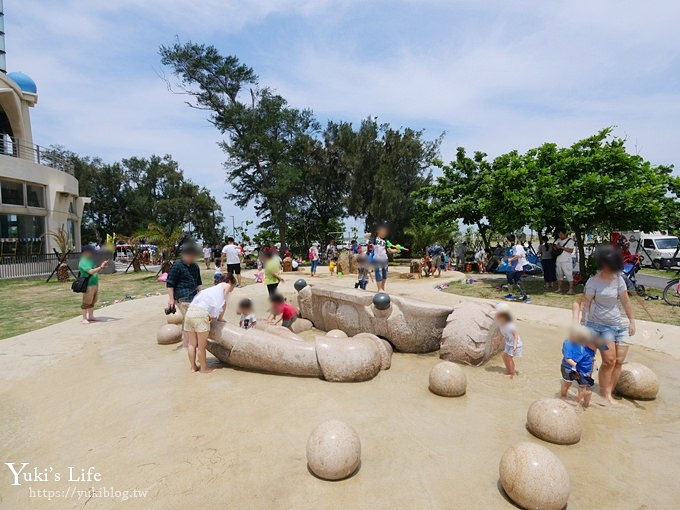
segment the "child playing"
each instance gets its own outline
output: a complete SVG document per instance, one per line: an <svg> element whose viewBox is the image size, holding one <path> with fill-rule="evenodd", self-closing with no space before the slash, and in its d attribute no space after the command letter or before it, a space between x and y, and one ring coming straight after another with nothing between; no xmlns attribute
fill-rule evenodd
<svg viewBox="0 0 680 510"><path fill-rule="evenodd" d="M500 329L500 333L493 341L494 346L497 346L501 339L504 339L505 343L503 358L506 370L505 374L513 378L516 374L514 358L522 356L522 341L516 329L516 325L513 319L509 306L503 302L496 305L495 320Z"/></svg>
<svg viewBox="0 0 680 510"><path fill-rule="evenodd" d="M332 258L329 263L329 271L331 275L333 275L335 271L336 265L336 258Z"/></svg>
<svg viewBox="0 0 680 510"><path fill-rule="evenodd" d="M357 261L359 265L358 270L358 279L355 285L354 289L361 288L362 290L366 290L369 279L373 280L372 270L369 264L368 256L361 254L357 255L357 256Z"/></svg>
<svg viewBox="0 0 680 510"><path fill-rule="evenodd" d="M244 329L250 329L255 327L257 320L256 316L253 311L253 304L251 300L247 298L240 300L237 312L240 315L239 326Z"/></svg>
<svg viewBox="0 0 680 510"><path fill-rule="evenodd" d="M563 357L561 367L562 381L560 395L563 400L567 399L568 391L574 380L578 385L578 400L585 409L589 406L591 397L591 388L594 384L592 374L596 349L592 332L589 328L581 325L573 325L570 329L568 338L564 340L562 350Z"/></svg>
<svg viewBox="0 0 680 510"><path fill-rule="evenodd" d="M297 309L291 305L285 302L285 298L280 294L277 293L270 296L270 300L271 306L270 315L268 319L268 323L275 325L281 325L285 327L290 328L297 318L298 314Z"/></svg>

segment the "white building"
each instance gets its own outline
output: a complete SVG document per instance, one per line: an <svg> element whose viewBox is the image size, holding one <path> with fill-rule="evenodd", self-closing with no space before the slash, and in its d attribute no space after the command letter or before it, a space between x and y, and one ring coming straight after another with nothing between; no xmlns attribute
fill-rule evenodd
<svg viewBox="0 0 680 510"><path fill-rule="evenodd" d="M37 86L30 77L20 72L6 73L4 48L4 9L0 1L0 208L0 263L17 262L25 257L52 252L53 244L48 232L64 228L69 232L71 246L80 252L81 241L80 230L84 205L89 202L89 198L79 197L79 186L72 169L68 163L49 156L49 152L34 143L31 125L30 110L38 104Z"/></svg>

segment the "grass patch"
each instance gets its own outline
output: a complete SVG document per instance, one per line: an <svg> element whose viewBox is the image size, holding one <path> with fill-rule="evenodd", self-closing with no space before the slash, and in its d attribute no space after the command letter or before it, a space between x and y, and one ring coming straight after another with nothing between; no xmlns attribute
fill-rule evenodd
<svg viewBox="0 0 680 510"><path fill-rule="evenodd" d="M673 307L666 304L662 298L662 290L649 289L647 294L653 297L657 297L661 299L649 301L643 300L641 305L639 298L631 297L636 319L647 320L680 326L680 307ZM501 300L508 290L498 290L499 286L503 285L507 282L504 277L494 277L475 281L472 285L460 283L450 283L447 292L458 295ZM564 294L558 294L553 291L546 290L542 279L530 277L524 280L525 286L533 304L560 308L571 309L574 297ZM582 294L584 288L580 285L576 290L576 294Z"/></svg>
<svg viewBox="0 0 680 510"><path fill-rule="evenodd" d="M658 270L651 268L643 268L638 272L649 276L654 276L671 279L678 277L678 270Z"/></svg>
<svg viewBox="0 0 680 510"><path fill-rule="evenodd" d="M60 322L78 316L80 312L81 296L71 291L71 282L59 282L54 279L48 283L42 279L0 280L0 317L2 317L2 327L0 331L0 339L11 337ZM125 300L127 295L137 298L143 297L147 294L167 293L165 285L157 282L155 272L143 272L137 273L117 273L100 275L100 285L97 309L112 304L117 300ZM202 270L203 285L212 285L213 271Z"/></svg>

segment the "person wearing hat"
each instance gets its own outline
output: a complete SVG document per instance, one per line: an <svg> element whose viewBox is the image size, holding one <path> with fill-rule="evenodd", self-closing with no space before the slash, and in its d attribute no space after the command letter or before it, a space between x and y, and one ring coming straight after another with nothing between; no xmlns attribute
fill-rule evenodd
<svg viewBox="0 0 680 510"><path fill-rule="evenodd" d="M514 319L509 306L505 303L498 303L495 308L495 313L494 317L500 332L493 342L496 347L501 340L504 340L504 351L502 356L506 369L505 374L513 378L516 374L514 358L522 356L522 341L518 333Z"/></svg>
<svg viewBox="0 0 680 510"><path fill-rule="evenodd" d="M185 317L188 306L197 294L202 284L200 269L196 262L200 251L197 245L193 242L187 241L180 246L181 258L174 263L169 269L166 284L168 291L168 309L174 309L177 305ZM185 336L183 345L187 347L187 341Z"/></svg>
<svg viewBox="0 0 680 510"><path fill-rule="evenodd" d="M317 268L320 261L319 244L318 242L313 242L311 248L310 246L308 257L311 263L311 277L316 277Z"/></svg>
<svg viewBox="0 0 680 510"><path fill-rule="evenodd" d="M105 260L97 266L94 261L95 247L91 245L87 245L82 248L82 255L79 261L78 269L80 277L88 279L87 291L83 293L81 306L82 316L82 324L88 324L96 320L94 316L94 307L97 301L99 285L98 275L107 265L109 261Z"/></svg>

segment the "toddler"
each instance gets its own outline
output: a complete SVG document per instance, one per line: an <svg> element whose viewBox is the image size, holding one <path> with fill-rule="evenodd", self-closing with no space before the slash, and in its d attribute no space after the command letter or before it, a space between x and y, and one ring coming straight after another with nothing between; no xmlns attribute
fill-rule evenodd
<svg viewBox="0 0 680 510"><path fill-rule="evenodd" d="M592 376L596 347L592 331L587 327L574 324L570 329L568 338L564 340L562 350L563 356L561 366L562 381L560 395L562 399L567 400L568 391L574 381L578 383L578 400L585 409L589 406L592 392L591 387L595 384Z"/></svg>
<svg viewBox="0 0 680 510"><path fill-rule="evenodd" d="M522 356L522 341L517 331L516 326L509 307L506 303L497 303L495 310L495 320L501 333L494 339L494 345L497 346L501 339L504 339L505 345L503 355L503 359L506 370L505 374L513 378L516 374L514 358Z"/></svg>
<svg viewBox="0 0 680 510"><path fill-rule="evenodd" d="M253 309L253 304L251 300L247 298L240 300L237 312L240 315L239 326L244 329L250 329L256 326L257 319Z"/></svg>
<svg viewBox="0 0 680 510"><path fill-rule="evenodd" d="M358 269L358 279L354 287L355 289L360 288L363 290L366 290L369 279L373 281L372 271L371 266L370 268L368 257L362 254L357 255Z"/></svg>
<svg viewBox="0 0 680 510"><path fill-rule="evenodd" d="M290 328L297 318L298 312L296 308L286 302L284 297L280 294L276 293L270 296L271 309L269 319L268 317L268 322L275 325L281 325L285 327Z"/></svg>

